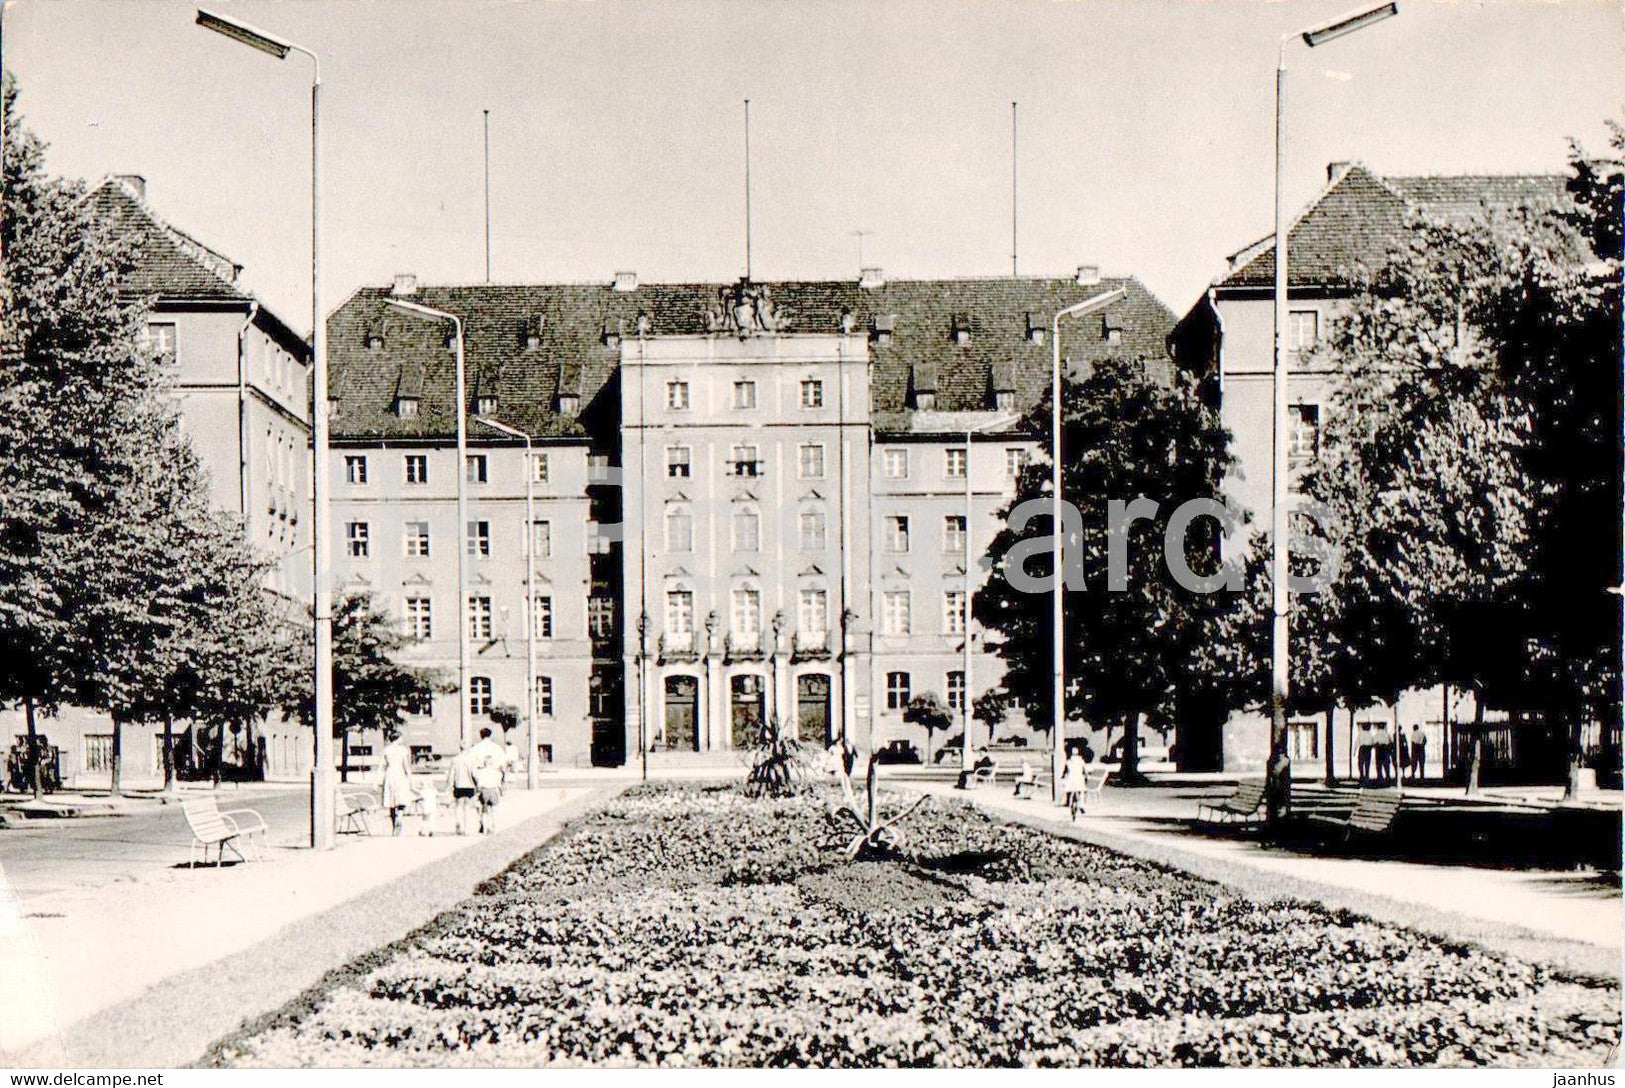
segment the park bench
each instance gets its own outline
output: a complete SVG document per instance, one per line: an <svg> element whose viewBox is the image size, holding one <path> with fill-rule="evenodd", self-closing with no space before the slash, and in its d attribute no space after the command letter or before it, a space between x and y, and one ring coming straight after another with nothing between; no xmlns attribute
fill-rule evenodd
<svg viewBox="0 0 1625 1088"><path fill-rule="evenodd" d="M381 809L381 800L369 789L340 789L338 793L335 813L336 833L350 832L372 836L371 815Z"/></svg>
<svg viewBox="0 0 1625 1088"><path fill-rule="evenodd" d="M1108 782L1112 772L1106 768L1096 769L1086 769L1084 776L1084 786L1079 798L1080 808L1086 811L1091 803L1101 801L1103 797L1103 792Z"/></svg>
<svg viewBox="0 0 1625 1088"><path fill-rule="evenodd" d="M995 782L997 770L996 766L973 767L965 776L966 789L972 789L985 785L990 785Z"/></svg>
<svg viewBox="0 0 1625 1088"><path fill-rule="evenodd" d="M1402 807L1402 795L1395 791L1381 790L1361 790L1358 795L1354 807L1346 818L1311 816L1311 819L1343 830L1345 841L1351 840L1357 834L1372 837L1384 836L1390 833Z"/></svg>
<svg viewBox="0 0 1625 1088"><path fill-rule="evenodd" d="M1026 796L1036 796L1039 783L1039 776L1037 770L1028 764L1017 776L1014 782L1014 795L1019 798Z"/></svg>
<svg viewBox="0 0 1625 1088"><path fill-rule="evenodd" d="M1256 816L1265 806L1265 783L1261 780L1238 783L1230 795L1215 802L1202 802L1198 804L1197 819L1202 821L1204 808L1210 813L1209 820L1226 822L1236 819L1246 819Z"/></svg>
<svg viewBox="0 0 1625 1088"><path fill-rule="evenodd" d="M207 854L210 846L214 846L217 854L217 869L223 862L223 850L229 846L243 862L249 860L237 843L242 842L259 858L268 826L258 812L248 809L221 811L214 796L183 801L182 809L193 836L192 849L201 848L203 864L207 865ZM251 826L246 822L249 816L254 821ZM191 865L196 866L195 856Z"/></svg>

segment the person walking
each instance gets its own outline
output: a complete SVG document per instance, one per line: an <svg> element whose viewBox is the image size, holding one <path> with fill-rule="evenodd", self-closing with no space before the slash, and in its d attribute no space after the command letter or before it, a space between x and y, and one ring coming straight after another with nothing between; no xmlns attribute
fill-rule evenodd
<svg viewBox="0 0 1625 1088"><path fill-rule="evenodd" d="M477 793L476 801L479 820L479 830L483 835L495 831L495 809L501 798L507 754L502 745L496 742L491 729L487 727L480 730L480 740L469 751L471 773Z"/></svg>
<svg viewBox="0 0 1625 1088"><path fill-rule="evenodd" d="M382 804L389 817L392 836L399 836L402 832L404 819L413 802L413 792L410 774L410 749L401 741L399 730L391 730L386 734L387 742L381 754L383 775Z"/></svg>
<svg viewBox="0 0 1625 1088"><path fill-rule="evenodd" d="M475 749L471 746L462 750L448 764L444 785L454 807L456 829L459 836L466 835L469 818L476 803L478 788L473 775L474 764L471 754Z"/></svg>
<svg viewBox="0 0 1625 1088"><path fill-rule="evenodd" d="M1392 739L1387 722L1379 722L1372 729L1372 743L1374 751L1375 777L1377 784L1385 784L1392 774L1394 753Z"/></svg>
<svg viewBox="0 0 1625 1088"><path fill-rule="evenodd" d="M1409 745L1411 755L1412 781L1420 783L1425 776L1425 768L1427 745L1426 733L1421 723L1415 723L1411 728Z"/></svg>
<svg viewBox="0 0 1625 1088"><path fill-rule="evenodd" d="M1363 787L1371 778L1372 774L1373 754L1373 744L1372 727L1369 722L1362 722L1359 726L1359 735L1356 748L1359 784Z"/></svg>
<svg viewBox="0 0 1625 1088"><path fill-rule="evenodd" d="M1068 809L1070 818L1075 820L1080 809L1085 783L1086 765L1083 755L1074 748L1064 764L1060 785L1060 800Z"/></svg>

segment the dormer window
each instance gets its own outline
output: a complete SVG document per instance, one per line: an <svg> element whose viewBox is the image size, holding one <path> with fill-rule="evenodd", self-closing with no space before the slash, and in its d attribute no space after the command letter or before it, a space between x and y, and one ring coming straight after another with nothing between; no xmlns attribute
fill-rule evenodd
<svg viewBox="0 0 1625 1088"><path fill-rule="evenodd" d="M365 345L368 350L377 350L382 348L383 340L381 333L377 331L371 331L366 334L365 341Z"/></svg>
<svg viewBox="0 0 1625 1088"><path fill-rule="evenodd" d="M1035 320L1035 315L1028 311L1026 318L1026 339L1030 344L1041 345L1045 342L1046 331L1042 319Z"/></svg>
<svg viewBox="0 0 1625 1088"><path fill-rule="evenodd" d="M525 347L531 351L539 348L541 341L541 334L545 326L545 317L538 316L534 321L526 324L522 328L522 339Z"/></svg>
<svg viewBox="0 0 1625 1088"><path fill-rule="evenodd" d="M915 406L918 410L927 411L935 410L936 404L936 396L935 392L927 391L916 392L915 399Z"/></svg>
<svg viewBox="0 0 1625 1088"><path fill-rule="evenodd" d="M489 416L494 415L497 409L497 397L490 395L483 395L476 398L476 414L482 416Z"/></svg>
<svg viewBox="0 0 1625 1088"><path fill-rule="evenodd" d="M968 316L963 314L954 316L951 331L952 339L957 346L965 346L969 344L971 339L971 330Z"/></svg>
<svg viewBox="0 0 1625 1088"><path fill-rule="evenodd" d="M896 317L892 314L875 314L871 320L871 339L874 343L883 345L891 343L896 327Z"/></svg>
<svg viewBox="0 0 1625 1088"><path fill-rule="evenodd" d="M1117 344L1122 342L1122 328L1114 323L1110 317L1102 315L1102 338L1109 344Z"/></svg>
<svg viewBox="0 0 1625 1088"><path fill-rule="evenodd" d="M418 416L420 403L419 398L412 396L401 396L396 399L395 407L396 415L402 419L414 418Z"/></svg>
<svg viewBox="0 0 1625 1088"><path fill-rule="evenodd" d="M617 323L606 322L602 325L601 337L602 343L607 347L615 348L619 346L621 339L621 329Z"/></svg>
<svg viewBox="0 0 1625 1088"><path fill-rule="evenodd" d="M560 394L557 399L557 410L562 415L573 417L579 413L579 397L574 394Z"/></svg>
<svg viewBox="0 0 1625 1088"><path fill-rule="evenodd" d="M456 351L458 344L458 339L455 333L448 333L444 339L444 346L449 351Z"/></svg>

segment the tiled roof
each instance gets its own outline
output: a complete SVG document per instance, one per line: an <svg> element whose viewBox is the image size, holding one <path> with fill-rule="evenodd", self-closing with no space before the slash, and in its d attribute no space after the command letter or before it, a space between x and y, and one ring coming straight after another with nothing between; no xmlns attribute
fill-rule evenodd
<svg viewBox="0 0 1625 1088"><path fill-rule="evenodd" d="M133 266L125 275L121 287L127 294L153 296L164 301L245 301L250 297L236 282L241 267L163 220L121 179L110 176L88 194L96 216L110 225L116 235L134 245Z"/></svg>
<svg viewBox="0 0 1625 1088"><path fill-rule="evenodd" d="M1379 177L1361 164L1350 165L1301 215L1289 230L1289 279L1293 288L1346 283L1353 268L1380 268L1401 234L1405 217L1413 208L1448 220L1464 218L1486 209L1555 206L1568 202L1562 175L1501 176ZM1231 257L1232 270L1218 281L1218 287L1263 287L1273 285L1275 253L1272 234Z"/></svg>
<svg viewBox="0 0 1625 1088"><path fill-rule="evenodd" d="M1125 296L1064 326L1063 347L1073 366L1114 355L1163 361L1174 315L1135 279L1107 279L1088 285L1071 279L991 278L892 282L870 289L849 281L776 281L764 284L788 333L839 333L845 318L859 335L892 321L889 337L871 336L873 423L883 429L908 430L910 370L935 376L937 411L989 409L995 371L1013 380L1018 406L1036 403L1048 385L1050 346L1028 339L1029 323L1047 329L1055 309L1122 287ZM631 291L615 291L610 285L422 286L410 298L414 302L456 314L464 321L469 397L495 393L503 421L540 437L584 436L597 418L613 418L619 335L634 337L642 319L650 336L706 334L708 314L727 285L701 284L644 284ZM336 439L369 440L443 438L454 433L454 353L446 343L449 326L399 312L386 304L391 288L362 288L329 318L329 389L338 412L331 425ZM403 381L422 382L418 415L400 419L394 402ZM582 419L560 416L555 408L562 383L581 397ZM959 344L953 335L955 315L968 319L970 338ZM379 347L366 346L372 333L380 335Z"/></svg>

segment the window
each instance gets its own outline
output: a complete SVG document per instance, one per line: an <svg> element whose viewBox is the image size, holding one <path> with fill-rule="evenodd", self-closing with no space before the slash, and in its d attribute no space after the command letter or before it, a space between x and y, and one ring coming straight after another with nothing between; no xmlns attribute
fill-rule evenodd
<svg viewBox="0 0 1625 1088"><path fill-rule="evenodd" d="M489 596L469 596L468 601L468 625L470 638L488 641L492 639L492 602Z"/></svg>
<svg viewBox="0 0 1625 1088"><path fill-rule="evenodd" d="M823 551L827 547L826 516L822 511L810 510L801 513L798 520L800 547L802 551Z"/></svg>
<svg viewBox="0 0 1625 1088"><path fill-rule="evenodd" d="M732 447L731 474L740 477L755 477L760 475L760 465L757 459L757 447L753 445L737 445Z"/></svg>
<svg viewBox="0 0 1625 1088"><path fill-rule="evenodd" d="M804 444L799 447L798 456L798 471L801 479L822 479L825 474L825 447L821 444Z"/></svg>
<svg viewBox="0 0 1625 1088"><path fill-rule="evenodd" d="M350 557L359 558L366 558L369 554L370 525L366 522L349 522L346 529L347 547L347 552Z"/></svg>
<svg viewBox="0 0 1625 1088"><path fill-rule="evenodd" d="M1014 408L1015 400L1015 395L1013 391L1007 390L996 391L994 399L996 409L1001 410L1009 410Z"/></svg>
<svg viewBox="0 0 1625 1088"><path fill-rule="evenodd" d="M557 398L557 408L560 414L567 416L574 416L579 413L580 397L574 394L560 393Z"/></svg>
<svg viewBox="0 0 1625 1088"><path fill-rule="evenodd" d="M888 710L899 711L906 709L911 698L911 685L910 674L906 672L888 672L886 680L886 697Z"/></svg>
<svg viewBox="0 0 1625 1088"><path fill-rule="evenodd" d="M919 391L915 393L915 408L922 411L931 411L935 409L936 405L936 393L933 391Z"/></svg>
<svg viewBox="0 0 1625 1088"><path fill-rule="evenodd" d="M367 458L363 456L345 456L346 479L349 484L356 485L363 485L367 483Z"/></svg>
<svg viewBox="0 0 1625 1088"><path fill-rule="evenodd" d="M758 511L754 507L742 506L736 509L733 516L733 549L737 552L752 552L760 550L761 542L761 520Z"/></svg>
<svg viewBox="0 0 1625 1088"><path fill-rule="evenodd" d="M753 644L760 636L760 591L752 588L734 589L732 596L732 632L746 645Z"/></svg>
<svg viewBox="0 0 1625 1088"><path fill-rule="evenodd" d="M1005 457L1006 474L1012 478L1019 478L1021 474L1031 462L1031 454L1029 450L1021 448L1006 448Z"/></svg>
<svg viewBox="0 0 1625 1088"><path fill-rule="evenodd" d="M1288 342L1291 348L1298 351L1312 350L1318 342L1318 310L1294 310L1289 312Z"/></svg>
<svg viewBox="0 0 1625 1088"><path fill-rule="evenodd" d="M536 638L549 639L553 637L553 603L551 595L538 595L532 598L532 616L533 628Z"/></svg>
<svg viewBox="0 0 1625 1088"><path fill-rule="evenodd" d="M905 635L911 632L911 595L909 590L889 590L882 594L882 613L883 633L890 635Z"/></svg>
<svg viewBox="0 0 1625 1088"><path fill-rule="evenodd" d="M689 388L687 381L672 381L667 383L667 400L668 408L674 410L686 410L690 407Z"/></svg>
<svg viewBox="0 0 1625 1088"><path fill-rule="evenodd" d="M1316 721L1307 721L1292 721L1288 723L1289 759L1318 759L1318 730Z"/></svg>
<svg viewBox="0 0 1625 1088"><path fill-rule="evenodd" d="M751 380L740 380L733 383L733 404L736 409L751 409L757 406L756 383Z"/></svg>
<svg viewBox="0 0 1625 1088"><path fill-rule="evenodd" d="M403 419L418 418L420 402L417 397L403 395L396 399L395 406L397 417Z"/></svg>
<svg viewBox="0 0 1625 1088"><path fill-rule="evenodd" d="M554 687L552 677L538 676L536 680L536 716L547 718L554 716ZM551 762L549 757L543 762Z"/></svg>
<svg viewBox="0 0 1625 1088"><path fill-rule="evenodd" d="M965 673L961 670L950 670L946 675L946 688L948 707L954 710L963 711L965 707L966 685Z"/></svg>
<svg viewBox="0 0 1625 1088"><path fill-rule="evenodd" d="M86 772L110 772L112 763L112 733L87 733L82 736L82 758L81 767Z"/></svg>
<svg viewBox="0 0 1625 1088"><path fill-rule="evenodd" d="M430 557L430 532L428 523L421 521L410 521L405 523L404 548L406 557Z"/></svg>
<svg viewBox="0 0 1625 1088"><path fill-rule="evenodd" d="M488 715L491 711L493 704L493 693L492 682L489 677L475 676L470 677L469 700L470 713L474 715Z"/></svg>
<svg viewBox="0 0 1625 1088"><path fill-rule="evenodd" d="M601 524L595 520L587 520L586 525L586 549L589 554L609 554L614 538L611 533L605 531Z"/></svg>
<svg viewBox="0 0 1625 1088"><path fill-rule="evenodd" d="M164 363L173 363L176 358L177 324L173 322L149 322L146 331L146 340L148 348Z"/></svg>
<svg viewBox="0 0 1625 1088"><path fill-rule="evenodd" d="M431 716L433 712L433 697L432 692L424 690L410 694L404 702L404 710L408 715L419 716ZM432 745L419 746L413 745L411 749L413 762L420 762L432 756Z"/></svg>
<svg viewBox="0 0 1625 1088"><path fill-rule="evenodd" d="M427 455L421 454L406 454L405 459L405 483L410 484L426 484L428 480L428 462Z"/></svg>
<svg viewBox="0 0 1625 1088"><path fill-rule="evenodd" d="M883 457L884 474L888 478L898 479L908 477L908 450L894 448L883 450Z"/></svg>
<svg viewBox="0 0 1625 1088"><path fill-rule="evenodd" d="M1299 404L1291 407L1289 418L1290 431L1289 444L1289 459L1295 465L1313 460L1318 454L1320 427L1319 405L1309 404Z"/></svg>
<svg viewBox="0 0 1625 1088"><path fill-rule="evenodd" d="M674 590L667 593L666 621L665 627L667 634L681 638L691 637L693 630L694 606L692 590Z"/></svg>
<svg viewBox="0 0 1625 1088"><path fill-rule="evenodd" d="M587 458L588 484L618 484L618 479L612 479L611 474L613 470L610 456L605 453L589 453Z"/></svg>
<svg viewBox="0 0 1625 1088"><path fill-rule="evenodd" d="M605 682L603 676L595 673L589 679L589 713L600 718L611 715L615 709L614 689Z"/></svg>
<svg viewBox="0 0 1625 1088"><path fill-rule="evenodd" d="M819 408L823 406L824 400L823 382L819 380L803 380L800 385L800 403L802 408L807 409Z"/></svg>
<svg viewBox="0 0 1625 1088"><path fill-rule="evenodd" d="M483 454L471 454L466 456L465 469L465 481L471 483L487 483L488 475L487 456Z"/></svg>
<svg viewBox="0 0 1625 1088"><path fill-rule="evenodd" d="M944 542L943 549L945 553L958 555L963 554L966 546L966 520L964 515L946 515L944 519Z"/></svg>
<svg viewBox="0 0 1625 1088"><path fill-rule="evenodd" d="M588 602L588 619L589 635L592 639L601 640L612 638L614 634L614 603L613 598L602 596L590 596Z"/></svg>
<svg viewBox="0 0 1625 1088"><path fill-rule="evenodd" d="M497 398L494 396L484 395L476 398L476 414L480 416L491 416L497 411Z"/></svg>
<svg viewBox="0 0 1625 1088"><path fill-rule="evenodd" d="M432 637L432 603L430 598L425 596L408 596L405 602L405 611L408 632L414 639L427 640Z"/></svg>
<svg viewBox="0 0 1625 1088"><path fill-rule="evenodd" d="M691 452L690 447L684 446L667 447L666 453L667 475L672 478L688 478L691 474Z"/></svg>
<svg viewBox="0 0 1625 1088"><path fill-rule="evenodd" d="M550 475L549 455L544 452L532 452L531 457L532 481L538 483L548 482Z"/></svg>
<svg viewBox="0 0 1625 1088"><path fill-rule="evenodd" d="M945 450L945 475L950 478L964 479L967 473L968 453L966 448L953 447Z"/></svg>
<svg viewBox="0 0 1625 1088"><path fill-rule="evenodd" d="M950 635L963 635L965 631L965 594L963 590L949 590L944 592L944 633Z"/></svg>
<svg viewBox="0 0 1625 1088"><path fill-rule="evenodd" d="M885 520L885 532L886 550L891 553L898 554L908 553L910 549L910 533L909 518L905 516L888 516Z"/></svg>
<svg viewBox="0 0 1625 1088"><path fill-rule="evenodd" d="M693 551L693 517L685 507L670 507L666 515L666 548L668 552L686 553Z"/></svg>
<svg viewBox="0 0 1625 1088"><path fill-rule="evenodd" d="M539 558L546 558L552 556L551 524L549 520L538 519L532 522L532 542L533 556Z"/></svg>
<svg viewBox="0 0 1625 1088"><path fill-rule="evenodd" d="M827 592L822 589L802 589L799 595L798 629L801 634L808 637L817 645L822 645L822 641L828 630Z"/></svg>
<svg viewBox="0 0 1625 1088"><path fill-rule="evenodd" d="M467 522L466 552L467 556L489 557L491 553L490 546L490 525L488 521L479 520Z"/></svg>

